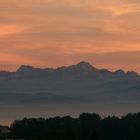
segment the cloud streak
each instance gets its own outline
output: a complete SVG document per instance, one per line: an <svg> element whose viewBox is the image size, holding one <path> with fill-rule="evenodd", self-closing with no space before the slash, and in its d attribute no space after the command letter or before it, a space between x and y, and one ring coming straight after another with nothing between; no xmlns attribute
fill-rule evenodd
<svg viewBox="0 0 140 140"><path fill-rule="evenodd" d="M1 53L0 57L1 61L0 60L1 65L5 65L9 66L9 63L14 66L7 67L8 70L12 70L16 69L19 65L27 63L32 65L44 67L49 66L55 67L61 65L66 65L85 59L92 62L96 60L96 65L101 65L106 66L111 69L119 67L126 69L133 69L140 72L140 68L136 62L138 62L139 58L136 53L140 51L140 38L139 40L140 32L140 21L139 17L140 11L140 2L137 0L129 0L125 1L117 0L112 1L108 0L62 0L58 1L54 0L27 0L23 1L15 0L1 0L0 13L0 31L1 29L0 38L0 49ZM114 67L110 60L109 62L110 57L114 59ZM127 58L128 59L123 59L122 56L123 52ZM130 68L130 58L133 64ZM122 64L118 58L122 58ZM91 60L90 56L94 56ZM99 61L99 57L103 62ZM78 57L80 55L83 57Z"/></svg>

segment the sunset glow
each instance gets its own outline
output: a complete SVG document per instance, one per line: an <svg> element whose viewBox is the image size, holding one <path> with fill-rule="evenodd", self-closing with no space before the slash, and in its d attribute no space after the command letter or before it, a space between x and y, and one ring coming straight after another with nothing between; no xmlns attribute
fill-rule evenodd
<svg viewBox="0 0 140 140"><path fill-rule="evenodd" d="M140 73L140 23L140 1L138 0L89 0L26 0L22 1L16 0L1 0L0 11L0 69L3 70L15 71L21 64L31 65L38 67L55 67L63 65L69 65L83 60L89 62L97 67L101 68L105 67L111 70L121 69L128 70L134 70Z"/></svg>

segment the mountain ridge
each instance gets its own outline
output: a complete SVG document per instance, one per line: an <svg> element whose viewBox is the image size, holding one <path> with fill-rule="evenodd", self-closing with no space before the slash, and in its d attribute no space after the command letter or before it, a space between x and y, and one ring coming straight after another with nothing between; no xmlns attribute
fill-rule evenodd
<svg viewBox="0 0 140 140"><path fill-rule="evenodd" d="M16 72L0 72L0 107L1 111L5 111L6 108L11 109L11 113L15 118L18 115L24 114L23 116L27 115L26 113L28 109L28 114L39 112L41 113L44 112L44 115L49 114L59 114L60 112L64 113L68 112L72 114L77 113L88 111L103 112L105 115L108 111L114 113L114 111L119 114L125 112L138 111L140 104L140 76L135 72L126 72L122 70L117 70L113 72L106 69L99 69L93 66L87 62L81 62L77 64L69 66L64 66L56 68L35 68L31 66L22 65ZM40 115L38 113L34 115ZM14 116L13 111L15 114ZM8 114L9 117L9 111Z"/></svg>
<svg viewBox="0 0 140 140"><path fill-rule="evenodd" d="M139 77L140 77L140 76L137 72L133 71L125 71L127 72L123 71L125 70L119 69L115 71L111 71L105 68L101 69L99 69L95 67L88 62L84 61L82 61L74 65L64 66L59 67L55 68L38 68L28 65L22 65L14 72L4 71L0 71L0 77L2 74L6 74L5 75L9 73L11 74L15 73L13 74L22 73L37 72L41 71L39 72L43 71L41 72L49 72L54 71L52 72L56 71L55 72L57 71L74 70L72 71L77 70L82 71L88 74L89 73L90 73L94 72L99 73L99 72L103 74L113 74L122 76L124 75L128 75L132 77L132 76Z"/></svg>

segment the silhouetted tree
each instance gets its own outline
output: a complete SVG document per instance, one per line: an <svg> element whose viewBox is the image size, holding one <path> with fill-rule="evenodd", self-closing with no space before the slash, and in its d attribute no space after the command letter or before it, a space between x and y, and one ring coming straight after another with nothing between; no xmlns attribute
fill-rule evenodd
<svg viewBox="0 0 140 140"><path fill-rule="evenodd" d="M63 117L58 117L46 119L41 118L37 119L31 118L33 119L29 119L25 118L22 120L17 120L13 122L10 128L11 130L10 136L16 139L18 138L22 138L26 140L139 140L140 138L140 113L134 114L127 114L127 115L120 118L114 116L110 117L101 118L98 114L92 113L93 114L85 113L84 113L79 116L79 118L73 118L69 116Z"/></svg>

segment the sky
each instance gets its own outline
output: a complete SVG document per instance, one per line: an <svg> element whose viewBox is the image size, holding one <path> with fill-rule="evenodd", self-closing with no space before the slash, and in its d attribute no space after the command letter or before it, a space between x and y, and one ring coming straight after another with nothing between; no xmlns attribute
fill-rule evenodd
<svg viewBox="0 0 140 140"><path fill-rule="evenodd" d="M140 73L140 4L140 0L58 0L22 0L24 1L16 0L0 0L0 70L4 70L15 71L19 66L24 64L39 67L57 67L63 65L70 65L84 60L89 62L95 66L101 68L107 68L111 70L121 69L128 70L134 70Z"/></svg>

